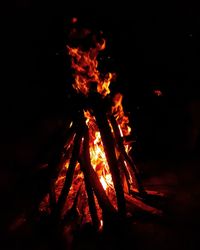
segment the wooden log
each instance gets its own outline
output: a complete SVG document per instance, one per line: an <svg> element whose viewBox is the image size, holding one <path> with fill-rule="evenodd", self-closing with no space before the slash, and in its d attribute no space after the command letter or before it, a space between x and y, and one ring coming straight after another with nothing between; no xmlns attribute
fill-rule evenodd
<svg viewBox="0 0 200 250"><path fill-rule="evenodd" d="M87 170L86 172L84 164L80 163L81 164L81 168L83 172L84 176L85 184L86 189L88 198L88 202L90 213L92 220L93 226L94 226L96 230L98 230L100 226L100 222L98 217L97 210L95 203L94 194L92 187L90 183L89 176L87 174Z"/></svg>
<svg viewBox="0 0 200 250"><path fill-rule="evenodd" d="M118 158L119 163L126 179L126 181L128 186L128 190L130 193L130 188L133 184L133 179L131 178L133 178L129 170L124 162L124 159L121 154L120 154Z"/></svg>
<svg viewBox="0 0 200 250"><path fill-rule="evenodd" d="M65 226L68 224L72 223L75 218L78 217L79 217L80 220L80 216L81 218L80 212L77 207L79 195L80 195L80 192L82 184L81 183L74 199L72 207L67 211L63 217L62 223L64 227Z"/></svg>
<svg viewBox="0 0 200 250"><path fill-rule="evenodd" d="M91 97L92 98L91 103L99 130L100 131L101 137L103 144L106 157L110 170L116 194L118 207L118 211L121 216L124 217L126 216L126 206L123 189L118 163L115 151L115 144L110 125L109 125L107 116L106 115L106 111L104 107L103 101L101 97L98 93L93 93Z"/></svg>
<svg viewBox="0 0 200 250"><path fill-rule="evenodd" d="M56 204L56 199L55 184L55 180L50 180L50 184L49 197L49 203L51 211L55 208Z"/></svg>
<svg viewBox="0 0 200 250"><path fill-rule="evenodd" d="M163 212L160 210L156 208L146 204L141 200L127 194L125 194L125 198L127 203L134 207L136 207L148 213L150 213L154 215L161 216L163 215Z"/></svg>
<svg viewBox="0 0 200 250"><path fill-rule="evenodd" d="M77 131L76 135L74 139L74 144L72 153L68 169L67 170L64 184L62 190L55 208L52 213L53 217L56 216L54 217L60 216L66 200L71 186L72 184L74 172L77 162L77 161L79 157L82 134L81 131Z"/></svg>
<svg viewBox="0 0 200 250"><path fill-rule="evenodd" d="M69 148L71 145L76 133L76 129L74 125L68 132L69 132L63 139L60 143L55 150L55 151L54 155L49 163L49 168L51 169L52 177L53 179L57 180L58 174L59 176L60 171L62 168L62 163L64 163L65 162L67 157L69 157Z"/></svg>
<svg viewBox="0 0 200 250"><path fill-rule="evenodd" d="M130 189L130 182L131 184L130 176L129 172L128 172L123 160L122 156L120 154L119 156L119 152L115 153L118 155L118 165L120 173L120 175L121 179L124 192L128 193Z"/></svg>
<svg viewBox="0 0 200 250"><path fill-rule="evenodd" d="M145 190L142 184L141 177L140 179L139 171L133 161L126 152L125 149L123 142L123 139L120 133L118 125L114 116L112 115L110 115L109 118L110 121L114 132L115 138L117 144L122 157L124 158L122 159L128 163L129 164L125 165L125 166L127 170L131 176L133 178L137 181L136 182L138 190L141 194L145 194ZM132 169L128 168L129 165L130 167L131 165ZM134 174L133 172L134 170ZM130 182L130 179L129 180Z"/></svg>
<svg viewBox="0 0 200 250"><path fill-rule="evenodd" d="M88 148L86 150L86 145L82 142L81 148L82 150L79 160L81 168L82 172L83 171L85 183L85 186L88 198L88 203L91 216L93 225L94 226L96 230L98 230L100 226L100 222L98 217L94 194L90 181L89 175L87 173L87 168L86 164L90 164L88 165L90 168L91 163L90 160L89 147L89 137L87 126L86 126L84 117L82 115L82 121L81 123L84 128L85 132L85 137L84 135L83 140L87 140L87 144ZM83 157L83 159L80 158ZM88 138L87 136L88 134ZM85 142L86 144L86 141Z"/></svg>
<svg viewBox="0 0 200 250"><path fill-rule="evenodd" d="M159 191L151 190L146 190L147 195L154 196L163 197L167 196L165 194Z"/></svg>
<svg viewBox="0 0 200 250"><path fill-rule="evenodd" d="M41 202L47 194L50 194L51 198L51 206L53 207L55 203L55 194L54 189L52 185L57 178L55 172L59 173L58 169L59 169L60 158L62 154L62 150L66 142L66 138L69 138L62 135L64 134L69 136L73 133L74 127L68 128L70 127L63 126L51 139L51 140L48 145L55 145L54 150L55 153L52 156L47 165L47 168L42 168L38 171L30 173L29 177L25 179L29 181L28 185L31 185L31 187L34 191L34 197L33 195L31 199L28 199L31 197L26 197L27 205L23 205L23 208L26 212L26 216L32 218L36 216L37 217L38 216L39 208ZM50 147L46 147L49 148L45 150L41 153L46 155L48 151Z"/></svg>
<svg viewBox="0 0 200 250"><path fill-rule="evenodd" d="M166 193L165 195L163 192L152 190L147 190L145 187L145 191L147 195L145 198L152 197L150 196L161 197L166 197ZM132 190L132 194L137 196L137 194L139 198L140 197L140 193L138 193L138 190L133 188Z"/></svg>
<svg viewBox="0 0 200 250"><path fill-rule="evenodd" d="M111 214L116 213L116 210L111 203L104 190L97 174L94 170L91 164L90 158L89 145L89 134L87 126L85 124L85 129L83 145L82 156L80 159L82 167L84 168L85 174L88 178L88 180L90 183L90 185L94 191L95 194L97 198L99 204L102 210L107 214Z"/></svg>
<svg viewBox="0 0 200 250"><path fill-rule="evenodd" d="M65 130L64 137L62 134L62 138L58 139L57 145L56 145L54 154L48 164L49 178L50 182L49 186L50 206L53 210L56 204L55 185L55 183L61 170L63 167L66 160L66 157L63 156L64 152L64 146L71 143L71 141L75 134L75 128L74 126L69 129L67 135Z"/></svg>
<svg viewBox="0 0 200 250"><path fill-rule="evenodd" d="M53 176L50 181L50 190L49 194L50 202L50 207L52 211L56 205L56 199L55 184L57 180L61 170L64 168L66 163L68 159L70 159L72 144L71 147L69 147L65 153L65 154L60 160L60 164L59 162L58 166L55 166L55 171Z"/></svg>

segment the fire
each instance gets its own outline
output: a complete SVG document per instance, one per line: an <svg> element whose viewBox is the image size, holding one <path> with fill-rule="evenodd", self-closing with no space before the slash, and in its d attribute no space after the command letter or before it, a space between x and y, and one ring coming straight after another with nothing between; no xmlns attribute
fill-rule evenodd
<svg viewBox="0 0 200 250"><path fill-rule="evenodd" d="M131 134L131 128L129 125L129 120L128 116L126 116L124 112L122 103L123 99L123 95L120 93L118 93L114 96L113 101L112 112L114 115L118 124L118 129L119 127L120 134L122 138ZM127 144L124 142L125 151L128 153L130 152L131 148L132 147L128 144Z"/></svg>
<svg viewBox="0 0 200 250"><path fill-rule="evenodd" d="M109 168L105 154L101 138L100 132L99 132L94 118L90 113L89 111L85 111L84 114L86 118L86 123L89 129L90 143L90 153L91 163L94 169L98 174L100 181L102 185L105 190L109 187L113 188L112 178L110 172Z"/></svg>
<svg viewBox="0 0 200 250"><path fill-rule="evenodd" d="M94 169L98 174L101 184L106 191L108 187L113 188L113 184L112 179L107 161L105 154L104 149L102 142L100 133L96 124L95 118L91 115L89 111L85 111L84 114L86 119L86 123L89 129L90 141L90 153L91 163ZM121 137L122 137L126 136L131 134L131 129L129 125L129 120L127 116L126 117L123 110L122 101L123 97L121 94L117 94L114 99L114 105L112 108L112 112L116 117ZM127 144L127 146L124 142L125 149L127 153L131 150L131 146Z"/></svg>
<svg viewBox="0 0 200 250"><path fill-rule="evenodd" d="M74 71L74 79L73 88L79 93L81 93L86 96L89 94L93 83L97 84L96 85L96 91L104 97L110 93L110 84L113 78L114 74L109 72L103 78L98 69L98 62L97 58L100 51L106 49L106 43L105 39L102 39L101 42L97 42L95 46L86 51L85 51L79 47L75 48L67 46L68 52L71 57L71 65ZM103 146L100 133L96 124L95 118L91 114L88 110L84 111L84 115L86 119L86 123L89 129L90 143L90 153L91 163L94 169L97 173L99 177L101 183L104 189L113 188L113 184L112 179ZM131 134L131 129L129 125L129 118L124 113L122 104L123 98L122 94L118 93L114 97L111 112L115 117L118 124L119 129L121 137L127 136ZM124 144L126 152L129 152L131 148L129 145Z"/></svg>
<svg viewBox="0 0 200 250"><path fill-rule="evenodd" d="M130 139L131 129L128 115L124 112L123 105L123 94L117 93L113 96L110 92L110 84L115 74L111 73L103 74L99 72L98 65L98 55L100 51L105 49L106 45L105 38L98 42L94 36L95 45L85 51L82 47L67 47L71 60L72 69L74 70L74 78L73 87L76 91L80 102L75 109L75 115L71 116L72 122L69 124L67 133L65 138L58 140L58 144L55 148L55 153L48 163L51 180L48 184L48 192L40 204L40 212L45 214L52 215L52 219L62 219L60 225L68 228L72 231L87 223L92 223L95 229L102 230L106 221L111 222L118 214L121 219L135 211L135 206L153 214L161 215L161 211L144 203L142 197L147 194L139 177L139 173L130 154L131 145L132 141ZM91 32L86 31L81 36L82 40L86 34L91 37ZM72 22L78 22L75 18ZM77 121L77 114L80 121Z"/></svg>
<svg viewBox="0 0 200 250"><path fill-rule="evenodd" d="M119 128L121 136L126 136L130 135L131 131L131 127L129 125L129 120L128 116L125 115L124 112L122 103L123 99L123 95L120 93L118 93L114 96L113 101L112 112L116 118Z"/></svg>
<svg viewBox="0 0 200 250"><path fill-rule="evenodd" d="M110 92L109 86L113 77L113 73L109 73L102 77L98 69L98 62L97 57L99 53L99 51L104 50L106 46L106 43L104 39L99 43L96 43L96 45L94 48L90 48L88 51L84 51L79 48L74 48L67 46L68 52L72 59L72 67L75 71L74 76L74 81L73 87L77 90L75 91L80 92L85 95L88 95L92 83L97 83L97 91L104 96L108 95Z"/></svg>
<svg viewBox="0 0 200 250"><path fill-rule="evenodd" d="M105 191L107 188L107 184L103 176L101 176L100 179L100 181Z"/></svg>
<svg viewBox="0 0 200 250"><path fill-rule="evenodd" d="M105 191L109 188L113 188L113 184L112 179L103 146L100 133L96 124L95 118L91 115L89 111L85 111L84 114L86 119L86 123L89 129L90 141L90 153L91 163L94 169L98 174L101 183ZM95 57L92 62L88 57L90 52L81 52L80 50L76 50L76 54L80 59L84 58L83 62L89 64L87 68L89 69L90 74L98 83L97 87L97 91L103 95L110 93L109 85L112 78L112 74L108 72L107 76L102 83L99 78L99 73L97 69L98 64ZM129 125L129 121L128 117L124 113L122 103L123 98L122 94L119 93L114 96L113 100L113 104L111 112L116 118L118 125L121 137L127 136L131 134L131 129ZM84 76L86 78L80 78L80 72L84 72L82 65L74 64L74 60L72 60L73 69L77 69L75 77L76 82L77 83L73 85L77 91L82 91L82 93L87 94L89 91L89 87L85 84L84 86L83 82L88 83L88 79ZM130 145L124 145L126 152L129 152L131 148Z"/></svg>
<svg viewBox="0 0 200 250"><path fill-rule="evenodd" d="M75 90L86 97L88 97L91 91L96 91L103 98L107 97L110 98L110 84L113 79L114 73L108 73L103 75L99 72L98 65L98 56L99 52L105 49L106 45L105 39L103 39L99 42L96 42L96 45L85 51L80 47L75 48L67 46L68 52L71 58L71 65L74 72L74 81L72 85ZM91 165L96 173L103 188L111 201L112 199L112 204L115 208L117 203L115 188L106 155L100 131L95 118L93 111L86 107L82 110L84 111L85 122L88 128L89 136L89 153ZM87 194L84 182L84 175L81 169L81 163L77 161L74 172L73 184L71 186L69 190L69 198L66 203L66 207L70 207L74 200L77 192L80 188L82 200L79 204L79 209L84 210L85 221L88 221L88 206L84 199L87 199ZM117 123L121 138L123 138L131 134L131 129L129 125L129 118L125 115L122 104L123 100L122 94L117 93L112 100L112 105L108 111L108 116L113 116ZM64 169L62 170L55 183L56 194L56 198L58 201L62 189L66 180L66 174L69 170L70 160L66 160ZM108 117L108 122L113 138L115 137L115 132ZM65 147L65 150L69 152L73 148L72 143L68 143ZM130 145L125 143L123 139L126 153L130 150ZM119 150L115 144L114 149L118 158L120 154L117 150ZM98 216L101 221L101 213L98 209ZM75 125L72 121L69 126L71 128ZM83 146L84 140L83 136L81 143ZM74 133L72 141L76 138Z"/></svg>
<svg viewBox="0 0 200 250"><path fill-rule="evenodd" d="M92 222L95 228L101 229L107 217L106 214L113 214L118 213L121 217L127 214L126 202L137 204L139 207L154 213L160 213L150 207L145 205L142 201L132 197L132 191L141 193L142 195L144 191L139 178L137 169L129 154L131 147L131 143L130 139L131 129L129 122L129 118L125 113L123 107L123 95L120 93L116 93L113 98L110 92L110 84L113 79L114 73L103 74L99 72L98 65L98 55L100 51L105 49L106 45L105 38L98 42L94 37L95 45L86 51L81 47L73 47L67 46L68 51L71 58L71 64L74 71L74 78L73 87L76 91L83 101L76 111L80 116L80 124L77 123L77 119L72 117L72 121L69 125L68 133L62 153L56 152L54 157L50 161L50 169L52 173L52 179L50 185L50 190L40 207L42 211L45 210L53 214L53 218L59 216L66 224L68 219L75 217L78 225ZM72 22L78 22L75 18ZM93 101L96 96L97 101ZM55 171L52 170L55 165Z"/></svg>

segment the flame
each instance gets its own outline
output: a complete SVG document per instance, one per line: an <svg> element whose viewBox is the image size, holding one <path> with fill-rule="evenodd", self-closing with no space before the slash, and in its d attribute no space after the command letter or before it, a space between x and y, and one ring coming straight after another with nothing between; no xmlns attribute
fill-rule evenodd
<svg viewBox="0 0 200 250"><path fill-rule="evenodd" d="M73 85L74 89L78 92L80 92L85 95L89 95L88 94L91 88L92 83L96 83L97 85L97 91L103 96L107 96L110 92L109 87L114 74L110 73L106 74L106 76L102 77L98 69L98 62L97 57L99 53L99 51L104 50L106 46L106 42L103 38L102 41L96 44L95 48L91 48L87 51L84 51L80 48L74 48L67 46L67 48L72 60L72 67L74 70L74 81Z"/></svg>
<svg viewBox="0 0 200 250"><path fill-rule="evenodd" d="M123 95L120 93L118 93L114 96L113 101L112 112L116 119L120 133L121 137L123 137L127 136L131 134L131 128L129 125L129 120L128 116L126 116L124 112L122 103L123 99ZM124 143L124 146L127 153L131 150L131 146L127 144Z"/></svg>
<svg viewBox="0 0 200 250"><path fill-rule="evenodd" d="M91 115L89 111L84 111L84 115L86 119L86 123L89 129L89 134L90 140L89 145L90 143L90 154L91 164L94 169L97 173L99 177L100 181L102 185L105 190L109 187L113 188L113 183L106 157L100 133L96 124L95 118Z"/></svg>
<svg viewBox="0 0 200 250"><path fill-rule="evenodd" d="M100 179L100 181L105 191L107 188L107 184L103 176L101 176Z"/></svg>

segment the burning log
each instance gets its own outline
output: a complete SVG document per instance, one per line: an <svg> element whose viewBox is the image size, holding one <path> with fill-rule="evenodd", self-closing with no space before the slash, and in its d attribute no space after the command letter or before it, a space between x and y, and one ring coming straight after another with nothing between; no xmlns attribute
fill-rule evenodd
<svg viewBox="0 0 200 250"><path fill-rule="evenodd" d="M91 167L90 164L89 145L89 137L88 132L87 130L84 139L83 137L82 157L79 159L84 176L85 184L88 198L88 202L93 224L96 230L97 229L98 229L100 225L99 219L98 217L94 194L90 180L87 169L87 166ZM85 130L87 129L85 126ZM81 160L82 159L84 160Z"/></svg>
<svg viewBox="0 0 200 250"><path fill-rule="evenodd" d="M93 169L90 162L89 143L89 137L88 130L86 127L86 132L84 137L83 146L83 155L81 163L83 171L86 184L86 188L88 195L88 201L91 215L94 226L98 229L100 226L100 224L95 203L93 189L95 193L100 206L102 209L104 213L111 214L116 212L115 208L113 207L108 198L102 186L96 173Z"/></svg>
<svg viewBox="0 0 200 250"><path fill-rule="evenodd" d="M101 207L105 214L106 213L111 214L116 212L115 208L113 206L110 202L102 186L96 173L93 169L90 162L89 143L89 136L87 128L86 127L86 131L83 144L83 148L84 156L83 158L84 162L82 162L83 166L85 170L85 174L87 174L89 180L91 185L92 186L97 197L99 203Z"/></svg>
<svg viewBox="0 0 200 250"><path fill-rule="evenodd" d="M93 93L92 100L93 98L92 106L96 120L101 136L104 148L107 161L110 168L111 173L115 191L116 191L117 200L119 212L123 218L126 214L126 208L123 189L121 181L120 173L119 171L117 158L115 152L115 147L113 135L111 131L111 128L108 122L108 119L106 114L101 96L97 93Z"/></svg>
<svg viewBox="0 0 200 250"><path fill-rule="evenodd" d="M130 185L132 185L133 184L131 179L136 179L136 183L138 190L140 193L141 194L145 194L145 191L140 177L139 172L136 166L132 160L128 155L125 150L123 139L121 136L119 128L117 123L116 120L113 115L110 115L109 119L111 123L115 136L116 142L119 148L123 162L127 161L127 164L122 164L125 165L125 169L127 170L129 178L128 179ZM134 170L134 174L133 172ZM133 168L130 168L131 167Z"/></svg>

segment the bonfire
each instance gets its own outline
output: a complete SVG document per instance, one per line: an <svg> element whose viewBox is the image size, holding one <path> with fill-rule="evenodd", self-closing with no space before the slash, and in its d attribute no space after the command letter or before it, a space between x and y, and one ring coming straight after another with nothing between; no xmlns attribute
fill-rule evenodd
<svg viewBox="0 0 200 250"><path fill-rule="evenodd" d="M80 44L76 46L67 45L66 48L71 61L71 67L73 71L73 82L72 86L79 103L76 110L73 110L73 116L66 131L66 136L55 154L54 160L47 164L50 169L51 177L49 191L45 196L40 204L40 213L48 213L52 220L65 222L77 219L79 225L83 225L89 222L97 230L102 230L105 224L117 218L123 220L130 216L134 213L135 208L140 209L148 213L160 216L162 211L146 203L146 197L157 192L145 190L141 178L139 171L134 161L132 152L133 140L130 139L132 131L129 122L129 118L123 107L123 95L120 93L111 94L110 85L115 75L111 72L103 73L99 71L98 62L99 54L106 49L106 40L102 36L99 40L95 35L92 39L92 46L86 49Z"/></svg>

